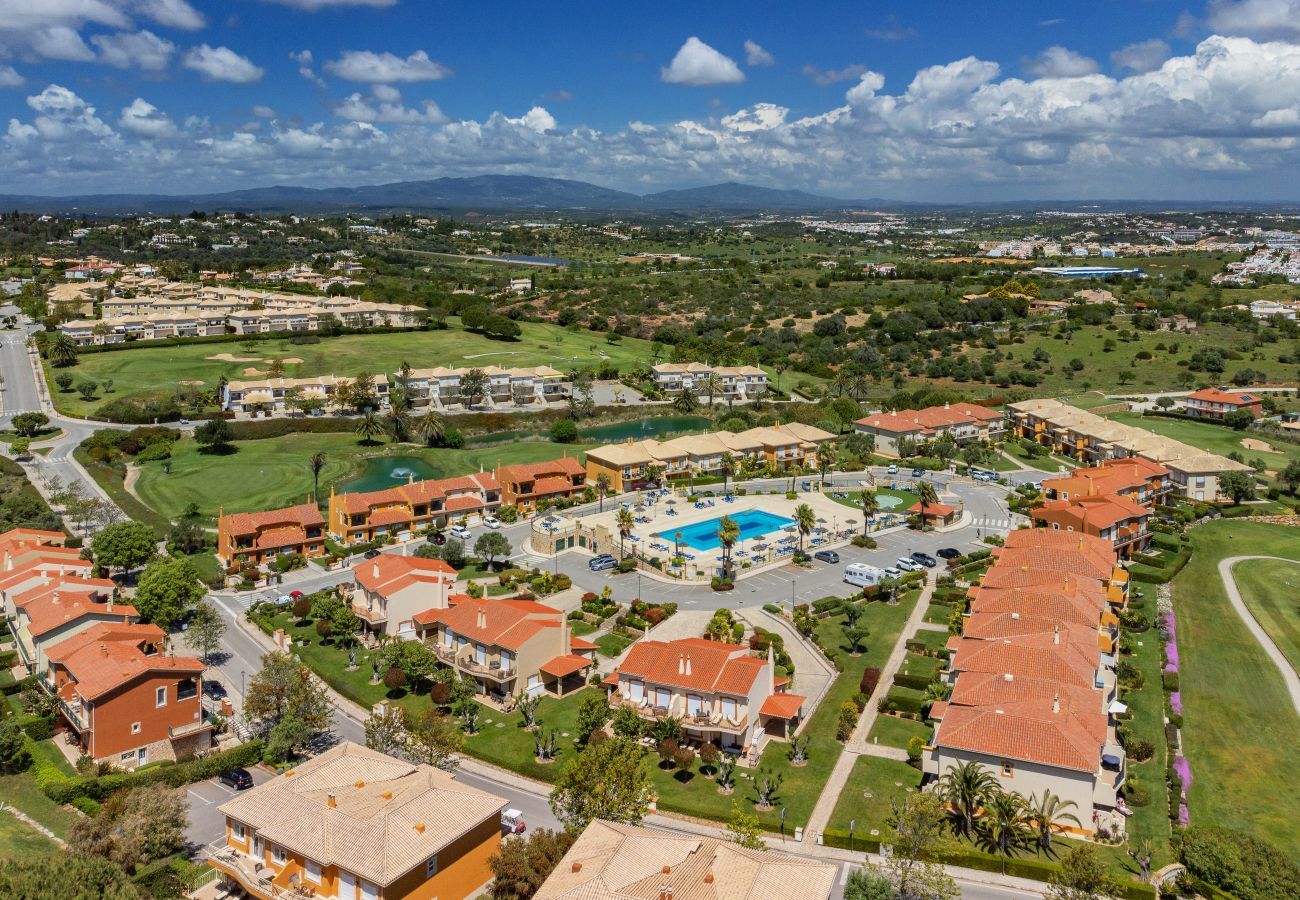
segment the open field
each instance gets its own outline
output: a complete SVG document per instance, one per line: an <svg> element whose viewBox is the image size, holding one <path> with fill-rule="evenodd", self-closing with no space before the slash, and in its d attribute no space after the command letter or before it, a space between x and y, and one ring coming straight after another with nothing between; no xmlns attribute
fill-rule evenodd
<svg viewBox="0 0 1300 900"><path fill-rule="evenodd" d="M72 374L75 383L112 379L112 393L101 391L88 403L77 392L63 393L50 381L50 391L60 413L81 417L91 414L104 400L127 396L150 397L172 396L181 381L202 382L191 387L215 389L220 379L235 380L259 377L244 374L246 369L264 370L271 359L301 359L302 363L285 363L285 377L333 374L351 378L361 372L393 374L405 361L415 368L442 366L533 366L545 364L560 370L597 367L604 356L622 369L653 361L650 342L626 337L616 344L607 343L602 335L580 330L575 332L557 325L525 322L518 341L501 341L454 327L443 330L323 337L315 344L295 344L287 338L252 342L205 343L82 354L75 366L57 371ZM47 380L57 373L46 365Z"/></svg>
<svg viewBox="0 0 1300 900"><path fill-rule="evenodd" d="M363 446L355 434L301 434L235 443L236 452L224 455L205 455L191 439L177 442L170 462L170 474L165 474L162 462L145 463L135 488L142 501L161 514L175 520L190 502L197 504L204 516L215 516L221 507L227 512L255 511L304 502L314 485L307 459L317 451L326 454L326 466L320 477L321 496L326 498L331 483L345 481L370 457L398 454L418 457L434 470L434 478L461 475L502 464L537 461L579 453L586 445L560 445L546 441L523 442L493 447L456 450L423 448L408 444Z"/></svg>
<svg viewBox="0 0 1300 900"><path fill-rule="evenodd" d="M1142 415L1135 413L1115 413L1106 417L1115 421L1145 429L1224 456L1234 452L1240 453L1248 462L1255 459L1263 460L1268 469L1275 471L1285 467L1290 458L1300 460L1300 446L1284 444L1270 444L1274 452L1248 449L1241 443L1245 439L1269 443L1264 437L1251 431L1236 431L1227 427L1185 420Z"/></svg>
<svg viewBox="0 0 1300 900"><path fill-rule="evenodd" d="M1240 829L1272 843L1292 859L1300 854L1300 821L1295 814L1294 799L1300 792L1300 768L1294 764L1294 750L1300 743L1300 724L1278 672L1229 605L1216 567L1224 557L1249 554L1272 555L1300 560L1300 546L1295 529L1258 523L1220 520L1190 530L1195 555L1174 581L1174 604L1177 612L1184 742L1193 777L1189 804L1192 822ZM1251 595L1249 575L1242 594Z"/></svg>
<svg viewBox="0 0 1300 900"><path fill-rule="evenodd" d="M1300 671L1300 564L1266 560L1248 560L1237 564L1232 570L1245 603L1260 624L1287 657L1293 667Z"/></svg>

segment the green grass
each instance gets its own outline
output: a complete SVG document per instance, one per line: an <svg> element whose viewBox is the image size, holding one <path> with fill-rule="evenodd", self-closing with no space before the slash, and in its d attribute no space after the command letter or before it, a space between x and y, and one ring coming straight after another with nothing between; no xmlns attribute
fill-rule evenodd
<svg viewBox="0 0 1300 900"><path fill-rule="evenodd" d="M947 625L949 618L952 613L953 607L947 604L936 602L932 602L928 605L924 621L933 624Z"/></svg>
<svg viewBox="0 0 1300 900"><path fill-rule="evenodd" d="M123 475L109 464L92 459L84 449L79 447L74 450L74 456L107 494L131 519L150 525L160 539L164 538L171 525L169 516L149 507L125 489ZM174 514L178 514L186 508L183 503Z"/></svg>
<svg viewBox="0 0 1300 900"><path fill-rule="evenodd" d="M1228 604L1216 567L1221 558L1238 555L1272 555L1300 560L1300 546L1295 529L1258 523L1220 520L1190 530L1195 555L1174 581L1181 669L1180 684L1184 712L1182 733L1194 780L1189 794L1192 822L1241 829L1273 844L1293 858L1300 856L1300 819L1295 815L1294 797L1300 794L1300 767L1295 765L1294 751L1300 744L1300 723L1278 671Z"/></svg>
<svg viewBox="0 0 1300 900"><path fill-rule="evenodd" d="M55 852L58 847L50 839L8 812L0 812L0 860L6 859L29 858L33 856L49 855Z"/></svg>
<svg viewBox="0 0 1300 900"><path fill-rule="evenodd" d="M868 742L905 749L912 737L919 737L924 740L928 738L932 731L932 727L922 722L891 715L881 714L876 720L868 737Z"/></svg>
<svg viewBox="0 0 1300 900"><path fill-rule="evenodd" d="M440 366L533 366L545 364L561 370L599 366L602 353L623 371L652 360L651 342L628 337L609 345L602 336L582 331L573 332L558 325L520 322L523 333L517 342L495 340L454 327L446 330L322 338L318 344L295 345L287 339L257 341L248 352L241 342L195 344L83 354L75 366L57 371L71 373L75 383L113 379L112 393L101 392L89 403L77 392L63 393L50 381L55 373L46 366L51 395L60 413L82 417L92 413L106 400L127 397L165 397L174 394L180 381L201 381L200 389L214 390L221 378L236 380L260 377L244 374L249 367L264 371L269 359L303 359L301 364L285 364L285 377L303 377L325 373L354 378L360 372L393 374L404 361L416 369ZM223 354L255 361L229 362L207 358Z"/></svg>
<svg viewBox="0 0 1300 900"><path fill-rule="evenodd" d="M1168 816L1168 790L1165 778L1165 739L1163 730L1164 696L1161 683L1160 635L1153 629L1133 635L1136 650L1128 659L1138 666L1144 677L1143 687L1137 690L1120 690L1120 699L1130 707L1131 717L1128 722L1136 737L1150 742L1155 749L1152 759L1141 764L1129 759L1126 776L1148 792L1149 802L1144 806L1134 806L1135 813L1126 821L1131 846L1143 838L1150 838L1155 855L1153 868L1174 860L1169 845L1171 828ZM1150 590L1143 611L1144 615L1154 616L1154 590Z"/></svg>
<svg viewBox="0 0 1300 900"><path fill-rule="evenodd" d="M1077 466L1077 463L1057 454L1041 454L1031 458L1019 442L1012 440L1008 440L1001 446L1009 455L1019 460L1029 467L1054 474L1063 466L1067 468Z"/></svg>
<svg viewBox="0 0 1300 900"><path fill-rule="evenodd" d="M937 651L945 648L948 640L951 636L948 632L944 631L943 632L926 629L924 630L918 630L911 640L920 644L932 651Z"/></svg>
<svg viewBox="0 0 1300 900"><path fill-rule="evenodd" d="M61 838L65 838L70 827L79 817L77 813L56 803L37 788L34 778L28 773L0 777L0 795L6 803L23 812ZM19 826L39 838L39 833L24 824ZM9 813L0 813L0 822L7 818L17 822Z"/></svg>
<svg viewBox="0 0 1300 900"><path fill-rule="evenodd" d="M613 633L606 633L595 640L599 653L607 658L612 659L618 656L632 643L632 639L625 635Z"/></svg>
<svg viewBox="0 0 1300 900"><path fill-rule="evenodd" d="M905 796L908 788L917 788L920 784L923 773L904 762L880 757L863 755L856 761L829 821L828 828L848 830L851 820L856 820L855 834L870 838L872 829L878 830L880 838L887 838L892 833L886 822L891 812L891 800Z"/></svg>
<svg viewBox="0 0 1300 900"><path fill-rule="evenodd" d="M596 631L597 626L586 621L574 620L569 623L570 632L573 636L584 637Z"/></svg>
<svg viewBox="0 0 1300 900"><path fill-rule="evenodd" d="M1234 567L1233 574L1244 601L1254 616L1294 667L1300 671L1300 602L1296 601L1300 593L1300 564L1260 560L1241 562Z"/></svg>
<svg viewBox="0 0 1300 900"><path fill-rule="evenodd" d="M1269 443L1263 435L1247 431L1237 431L1227 427L1185 420L1142 415L1134 413L1116 413L1107 417L1115 421L1145 429L1220 455L1226 456L1234 452L1240 453L1248 462L1260 458L1269 470L1281 470L1292 459L1300 460L1300 446L1281 443L1270 444L1275 452L1247 449L1242 443L1243 439Z"/></svg>
<svg viewBox="0 0 1300 900"><path fill-rule="evenodd" d="M580 452L586 445L559 445L544 441L524 442L493 447L455 450L422 448L414 445L362 446L354 434L301 434L235 443L236 452L224 455L203 454L192 440L184 439L176 443L170 463L170 474L165 474L162 461L144 464L135 489L146 505L168 519L177 518L192 501L204 516L215 517L221 507L228 513L264 510L304 502L313 489L313 477L307 461L316 451L326 454L326 465L320 476L321 497L327 497L331 483L344 482L371 457L394 454L419 457L434 470L436 477L461 475L502 464L538 461Z"/></svg>
<svg viewBox="0 0 1300 900"><path fill-rule="evenodd" d="M929 656L908 652L905 656L901 672L910 675L927 677L932 679L937 676L938 672L946 666L946 661L938 657Z"/></svg>

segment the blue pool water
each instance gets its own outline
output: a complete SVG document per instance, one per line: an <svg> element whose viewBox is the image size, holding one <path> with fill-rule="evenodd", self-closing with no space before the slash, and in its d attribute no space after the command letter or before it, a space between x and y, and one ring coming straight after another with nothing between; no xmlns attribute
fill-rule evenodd
<svg viewBox="0 0 1300 900"><path fill-rule="evenodd" d="M717 533L721 516L677 529L669 529L655 533L657 537L671 544L676 540L676 536L680 531L682 544L701 551L717 549L720 545ZM752 540L794 524L794 519L759 510L746 510L729 515L739 526L741 540Z"/></svg>

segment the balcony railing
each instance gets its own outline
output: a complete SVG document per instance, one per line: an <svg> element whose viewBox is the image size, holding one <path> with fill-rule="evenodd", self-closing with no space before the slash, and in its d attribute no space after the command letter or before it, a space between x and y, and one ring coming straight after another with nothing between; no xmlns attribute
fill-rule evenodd
<svg viewBox="0 0 1300 900"><path fill-rule="evenodd" d="M175 726L168 726L168 738L173 740L201 732L212 728L212 723L205 717L201 717L200 719L187 723Z"/></svg>
<svg viewBox="0 0 1300 900"><path fill-rule="evenodd" d="M376 623L385 622L387 619L386 611L380 608L372 608L354 604L352 608L354 613L359 617L371 623Z"/></svg>
<svg viewBox="0 0 1300 900"><path fill-rule="evenodd" d="M87 731L88 726L88 720L85 714L84 707L72 705L62 698L58 698L58 704L65 717L76 731L81 732Z"/></svg>
<svg viewBox="0 0 1300 900"><path fill-rule="evenodd" d="M512 679L517 676L517 670L509 666L504 666L499 663L493 663L481 664L471 659L462 659L458 664L463 671L501 681Z"/></svg>

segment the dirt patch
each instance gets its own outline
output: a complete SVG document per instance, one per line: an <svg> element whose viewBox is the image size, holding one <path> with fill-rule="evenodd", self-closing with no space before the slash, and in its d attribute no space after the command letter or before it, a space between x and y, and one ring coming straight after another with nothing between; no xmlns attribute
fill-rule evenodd
<svg viewBox="0 0 1300 900"><path fill-rule="evenodd" d="M295 357L287 357L280 360L281 363L286 364L301 364L305 361L301 358Z"/></svg>
<svg viewBox="0 0 1300 900"><path fill-rule="evenodd" d="M260 377L267 373L263 371L252 367L247 367L241 373L246 377Z"/></svg>
<svg viewBox="0 0 1300 900"><path fill-rule="evenodd" d="M182 385L193 386L199 386L205 384L205 382L201 380L182 380L177 383Z"/></svg>
<svg viewBox="0 0 1300 900"><path fill-rule="evenodd" d="M1273 448L1266 442L1261 440L1250 438L1243 438L1240 442L1243 447L1248 450L1267 452L1271 452Z"/></svg>
<svg viewBox="0 0 1300 900"><path fill-rule="evenodd" d="M210 356L205 358L209 360L227 362L260 362L264 361L262 357L238 357L226 352Z"/></svg>

